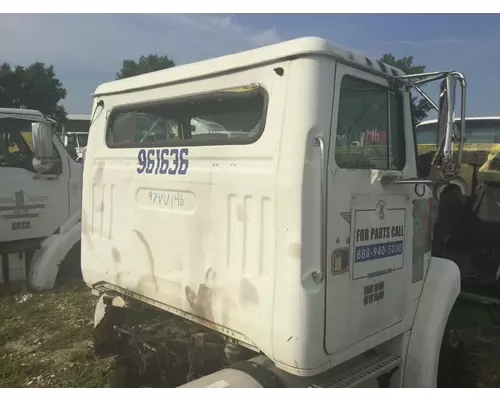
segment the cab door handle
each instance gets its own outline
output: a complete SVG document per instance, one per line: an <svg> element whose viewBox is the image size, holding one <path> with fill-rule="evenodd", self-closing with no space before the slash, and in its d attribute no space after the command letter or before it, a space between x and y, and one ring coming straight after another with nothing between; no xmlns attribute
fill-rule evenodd
<svg viewBox="0 0 500 400"><path fill-rule="evenodd" d="M319 272L315 270L312 274L313 281L317 283L322 283L325 278L326 264L326 244L327 232L326 209L327 205L326 186L326 176L325 153L325 146L323 137L319 135L313 138L313 143L314 147L319 147L320 157L320 185L321 189L320 194L320 218L321 222L320 227L321 230L320 241L321 263Z"/></svg>

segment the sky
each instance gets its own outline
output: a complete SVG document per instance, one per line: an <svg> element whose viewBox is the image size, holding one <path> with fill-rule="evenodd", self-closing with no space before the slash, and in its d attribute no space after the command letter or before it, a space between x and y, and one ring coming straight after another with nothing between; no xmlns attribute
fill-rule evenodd
<svg viewBox="0 0 500 400"><path fill-rule="evenodd" d="M135 59L148 54L168 55L178 65L232 53L305 36L319 36L339 45L376 58L385 53L392 53L397 57L413 55L415 63L426 65L427 70L457 70L465 74L468 82L467 95L467 116L500 115L500 14L269 14L0 14L0 62L26 66L36 61L54 65L55 71L68 93L63 103L69 113L91 113L91 94L100 83L112 80L120 69L123 59ZM434 88L428 94L435 98L438 90Z"/></svg>

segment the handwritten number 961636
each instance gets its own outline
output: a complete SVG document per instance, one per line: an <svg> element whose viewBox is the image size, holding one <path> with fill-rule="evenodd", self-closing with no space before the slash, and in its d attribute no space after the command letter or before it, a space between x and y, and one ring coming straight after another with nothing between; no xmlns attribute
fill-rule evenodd
<svg viewBox="0 0 500 400"><path fill-rule="evenodd" d="M189 153L187 148L174 148L172 149L141 149L138 153L137 159L138 163L137 172L139 174L144 174L181 175L185 175L189 167L189 161L187 157Z"/></svg>

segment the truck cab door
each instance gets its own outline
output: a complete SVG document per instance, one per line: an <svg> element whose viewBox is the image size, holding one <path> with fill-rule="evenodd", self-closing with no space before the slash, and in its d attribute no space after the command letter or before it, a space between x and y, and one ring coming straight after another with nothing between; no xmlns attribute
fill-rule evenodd
<svg viewBox="0 0 500 400"><path fill-rule="evenodd" d="M40 174L32 167L33 157L32 151L20 133L0 132L0 162L0 243L29 239L42 238L49 236L68 218L70 209L69 190L70 171L67 157L61 156L62 144L55 145L60 162L50 171Z"/></svg>
<svg viewBox="0 0 500 400"><path fill-rule="evenodd" d="M335 80L334 107L327 170L327 221L326 318L325 347L329 354L333 354L400 324L408 314L407 294L412 282L411 269L412 260L413 210L414 185L383 185L380 179L381 175L398 174L408 177L415 174L414 160L406 157L414 146L405 139L410 109L404 105L402 93L397 89L390 88L386 79L343 65L338 63Z"/></svg>

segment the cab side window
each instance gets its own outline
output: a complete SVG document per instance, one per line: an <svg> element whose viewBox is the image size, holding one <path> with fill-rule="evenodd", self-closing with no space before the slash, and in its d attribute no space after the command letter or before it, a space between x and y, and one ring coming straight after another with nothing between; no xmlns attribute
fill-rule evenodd
<svg viewBox="0 0 500 400"><path fill-rule="evenodd" d="M0 168L21 168L37 174L37 172L33 165L33 154L31 141L28 142L27 138L31 138L31 133L27 134L14 126L9 126L5 124L0 127ZM61 158L59 153L55 147L55 155L57 159L53 166L50 170L43 173L47 175L60 174L62 170Z"/></svg>
<svg viewBox="0 0 500 400"><path fill-rule="evenodd" d="M335 159L337 164L340 168L357 169L402 170L406 163L406 150L404 130L403 100L401 94L388 88L363 80L346 75L342 78L340 90L339 105L336 136Z"/></svg>
<svg viewBox="0 0 500 400"><path fill-rule="evenodd" d="M33 155L31 149L25 141L19 131L15 131L3 130L0 134L0 167L21 168L31 171L35 171L32 164Z"/></svg>

